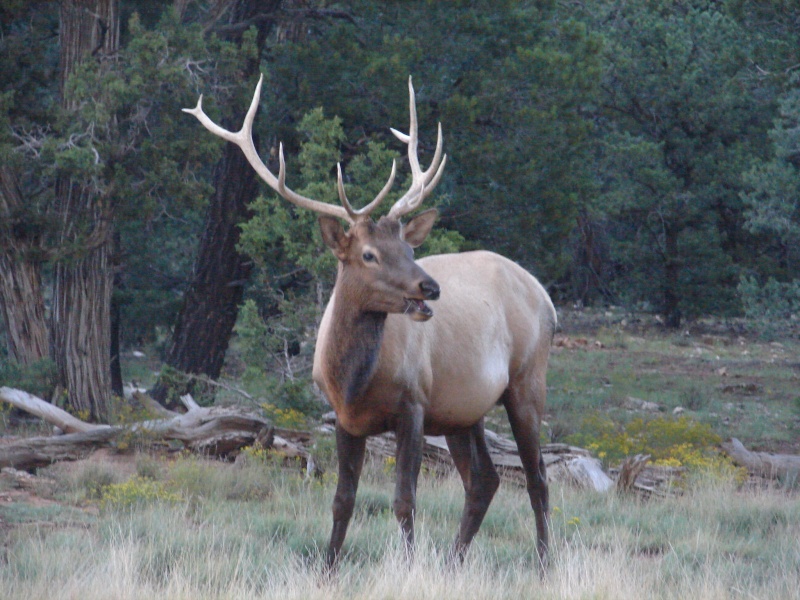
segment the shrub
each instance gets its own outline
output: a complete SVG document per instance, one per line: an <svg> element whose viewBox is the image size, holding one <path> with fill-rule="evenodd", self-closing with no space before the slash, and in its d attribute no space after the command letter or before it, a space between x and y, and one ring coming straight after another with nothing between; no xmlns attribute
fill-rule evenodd
<svg viewBox="0 0 800 600"><path fill-rule="evenodd" d="M138 505L159 502L176 503L182 501L183 497L177 492L171 489L163 482L154 480L137 475L125 482L106 486L102 491L100 502L101 509L123 509Z"/></svg>
<svg viewBox="0 0 800 600"><path fill-rule="evenodd" d="M105 489L119 481L118 477L111 466L105 463L100 463L96 464L90 464L79 471L75 477L74 486L77 492L86 498L95 500L101 498Z"/></svg>
<svg viewBox="0 0 800 600"><path fill-rule="evenodd" d="M582 446L593 452L607 464L619 462L626 457L638 454L649 454L656 465L684 467L694 470L711 470L716 471L728 468L730 464L727 458L719 453L717 448L722 440L707 424L703 424L684 416L676 419L664 417L647 420L638 417L623 426L600 414L592 414L583 419L579 432L567 437L569 443Z"/></svg>
<svg viewBox="0 0 800 600"><path fill-rule="evenodd" d="M292 407L282 408L270 403L263 403L261 406L267 416L276 426L286 428L302 428L306 426L307 422L307 417L302 411Z"/></svg>
<svg viewBox="0 0 800 600"><path fill-rule="evenodd" d="M765 282L761 282L752 277L742 277L737 289L746 316L751 322L759 333L769 338L776 337L786 333L787 325L792 325L800 316L800 280L794 280L790 282L780 282L771 277Z"/></svg>

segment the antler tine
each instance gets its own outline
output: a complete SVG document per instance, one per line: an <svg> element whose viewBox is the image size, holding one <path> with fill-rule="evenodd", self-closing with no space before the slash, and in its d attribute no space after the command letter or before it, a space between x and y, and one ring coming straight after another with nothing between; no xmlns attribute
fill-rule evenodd
<svg viewBox="0 0 800 600"><path fill-rule="evenodd" d="M252 126L259 103L263 78L262 74L256 87L255 92L241 129L234 133L223 128L214 123L203 111L201 95L195 108L191 109L184 108L183 111L193 115L212 133L239 146L249 163L261 178L275 191L285 199L298 206L309 209L315 212L340 218L353 224L355 220L346 206L338 206L311 199L296 193L285 185L286 172L282 144L280 146L279 156L280 170L277 178L266 166L260 158L255 148L252 137Z"/></svg>
<svg viewBox="0 0 800 600"><path fill-rule="evenodd" d="M346 196L343 180L341 164L337 162L337 169L338 173L337 184L338 193L341 203L353 221L355 221L358 213L353 209Z"/></svg>
<svg viewBox="0 0 800 600"><path fill-rule="evenodd" d="M357 210L353 209L346 196L343 180L341 165L337 163L338 175L338 179L337 184L340 201L351 218L353 222L366 219L382 201L392 188L396 174L396 161L392 160L392 170L389 179L377 196L367 205Z"/></svg>
<svg viewBox="0 0 800 600"><path fill-rule="evenodd" d="M436 148L433 159L427 170L423 171L419 165L418 150L418 127L415 94L411 77L409 77L409 105L410 121L409 134L404 134L393 128L391 130L396 137L408 145L408 155L409 163L412 173L412 182L409 189L393 206L390 210L388 216L397 219L415 210L430 193L438 183L442 176L447 157L442 155L443 140L441 123L439 122Z"/></svg>

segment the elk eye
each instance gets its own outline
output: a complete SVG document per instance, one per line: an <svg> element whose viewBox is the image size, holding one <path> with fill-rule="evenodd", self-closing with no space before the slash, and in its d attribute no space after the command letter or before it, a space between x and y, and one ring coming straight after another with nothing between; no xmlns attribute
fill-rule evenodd
<svg viewBox="0 0 800 600"><path fill-rule="evenodd" d="M371 252L369 251L365 251L362 256L363 260L366 262L374 262L377 260L375 255Z"/></svg>

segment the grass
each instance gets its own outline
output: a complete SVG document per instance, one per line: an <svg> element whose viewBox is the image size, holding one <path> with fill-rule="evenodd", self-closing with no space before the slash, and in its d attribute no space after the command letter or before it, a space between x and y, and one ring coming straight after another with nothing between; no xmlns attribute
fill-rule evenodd
<svg viewBox="0 0 800 600"><path fill-rule="evenodd" d="M587 337L590 344L574 348L556 347L552 353L548 375L548 409L547 420L557 437L575 433L583 416L593 411L602 413L621 424L639 415L626 407L626 400L633 398L658 404L666 416L679 407L691 418L709 425L724 438L737 437L749 448L779 452L800 453L800 363L796 360L800 352L800 345L795 339L769 343L733 335L675 335L649 329L644 332L628 327L617 325L589 331ZM506 416L495 412L490 420L493 426L503 429ZM570 322L565 325L566 334L577 337L581 334L569 334Z"/></svg>
<svg viewBox="0 0 800 600"><path fill-rule="evenodd" d="M331 438L319 437L314 450L330 473L320 480L307 480L296 470L281 468L262 452L234 465L185 456L170 460L148 454L53 465L43 473L52 481L27 495L0 483L0 598L149 599L326 598L576 598L587 599L666 598L796 598L800 583L800 500L797 487L766 490L739 490L732 471L690 478L682 496L646 501L633 497L590 493L551 485L551 563L544 579L539 579L534 546L534 519L524 490L506 482L500 489L463 568L453 569L445 560L464 504L460 481L423 472L418 495L417 556L411 565L405 560L392 510L393 470L382 462L368 463L345 547L346 555L338 579L325 582L320 571L330 529L335 460ZM588 345L554 348L548 379L547 438L557 442L579 434L592 415L622 426L657 417L675 421L671 411L680 406L689 420L708 425L720 438L739 437L748 448L800 454L800 345L795 339L769 342L728 333L668 333L611 319L587 330L569 314L562 319L564 335L588 338ZM149 359L130 359L126 377L152 378L155 367ZM657 403L663 411L653 414L629 409L629 397ZM501 408L488 415L488 427L508 434L507 419Z"/></svg>
<svg viewBox="0 0 800 600"><path fill-rule="evenodd" d="M536 569L534 521L524 490L506 482L501 488L462 568L452 568L445 559L457 526L464 497L458 478L422 475L418 497L417 554L412 564L406 562L391 507L393 481L381 462L367 464L339 578L327 582L321 575L322 554L329 532L334 479L306 480L298 471L282 469L268 460L237 466L188 457L177 460L147 459L149 473L180 499L109 503L96 498L90 484L80 499L75 481L93 482L97 475L74 473L88 467L54 465L46 474L57 481L46 511L0 506L2 553L0 557L0 588L5 598L126 599L220 598L614 598L792 598L800 587L800 498L775 491L740 492L729 479L698 480L682 497L648 501L551 485L551 563L543 580ZM232 493L233 489L249 489L255 485L258 495Z"/></svg>

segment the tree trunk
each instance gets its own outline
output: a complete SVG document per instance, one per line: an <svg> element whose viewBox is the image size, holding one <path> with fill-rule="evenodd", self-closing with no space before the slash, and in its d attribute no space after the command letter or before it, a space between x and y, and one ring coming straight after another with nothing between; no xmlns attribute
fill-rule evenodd
<svg viewBox="0 0 800 600"><path fill-rule="evenodd" d="M682 316L680 307L679 281L681 265L678 247L678 228L673 226L666 226L665 231L664 279L662 286L664 304L663 311L666 326L671 329L678 329L681 325Z"/></svg>
<svg viewBox="0 0 800 600"><path fill-rule="evenodd" d="M586 211L581 211L576 217L576 230L579 237L576 241L574 254L573 285L573 297L588 305L592 305L598 296L603 293L603 268L604 262L601 238L597 231L598 225L589 215Z"/></svg>
<svg viewBox="0 0 800 600"><path fill-rule="evenodd" d="M217 456L226 456L268 437L271 446L293 456L308 459L307 451L275 434L291 431L274 429L262 416L232 407L200 408L188 395L181 399L188 410L186 414L169 413L162 418L115 427L85 423L51 404L23 391L0 386L0 401L5 401L20 409L36 415L64 431L67 435L62 435L17 439L0 445L0 466L28 470L62 460L74 460L122 435L140 435L149 440L176 440L182 442L190 451ZM306 441L309 434L297 431Z"/></svg>
<svg viewBox="0 0 800 600"><path fill-rule="evenodd" d="M59 74L62 103L66 108L73 108L65 91L67 81L81 63L88 57L110 57L117 53L119 45L119 17L118 0L61 0L59 41L60 51Z"/></svg>
<svg viewBox="0 0 800 600"><path fill-rule="evenodd" d="M69 404L75 411L99 422L107 417L107 403L111 393L110 368L110 305L113 282L112 264L111 217L107 194L91 183L61 175L56 182L56 205L60 222L59 243L65 256L56 265L52 331L53 349L59 383L67 390ZM78 65L88 59L104 59L114 56L118 50L119 17L117 0L63 0L61 4L60 41L60 76L63 106L68 112L76 108L68 93L66 83Z"/></svg>
<svg viewBox="0 0 800 600"><path fill-rule="evenodd" d="M0 445L0 466L28 470L59 460L74 460L120 435L142 434L153 440L158 439L179 440L191 451L221 456L236 455L244 446L255 445L272 449L288 458L299 458L309 474L316 471L312 454L315 438L325 431L332 436L334 427L330 424L316 429L316 433L275 428L261 416L231 407L202 408L188 395L180 399L188 410L186 414L168 413L163 418L116 427L88 424L26 392L0 386L0 400L33 414L60 428L66 435L19 439ZM547 444L542 447L542 457L547 466L548 479L602 492L610 490L614 484L602 470L600 463L586 450L562 444ZM487 429L486 440L493 463L503 476L525 485L524 469L514 442ZM436 473L452 472L454 468L444 436L425 436L423 454L426 468ZM394 457L397 445L394 432L368 438L367 449L372 455L385 458Z"/></svg>
<svg viewBox="0 0 800 600"><path fill-rule="evenodd" d="M109 242L105 241L89 251L86 256L70 261L61 261L56 265L52 320L53 343L58 381L68 393L68 404L79 414L96 421L104 421L107 416L107 404L111 394L110 345L111 338L110 323L110 305L113 282L110 260L111 251Z"/></svg>
<svg viewBox="0 0 800 600"><path fill-rule="evenodd" d="M16 228L12 215L21 212L25 205L14 171L8 165L0 165L0 220L4 221L0 228L0 303L0 309L6 333L6 341L9 357L21 366L29 365L49 356L49 341L41 279L41 266L36 232Z"/></svg>
<svg viewBox="0 0 800 600"><path fill-rule="evenodd" d="M249 258L239 253L236 248L240 235L239 224L252 217L249 205L258 195L257 177L237 146L229 144L224 147L223 155L215 169L214 182L215 191L209 202L203 235L200 241L192 282L185 294L175 327L170 348L165 363L177 372L206 375L213 380L219 377L243 296L244 289L253 268ZM182 394L207 395L208 389L197 387L205 385L195 379L185 383L167 382L163 375L150 393L155 399L170 407L177 407L177 400ZM231 10L230 24L242 23L277 11L281 3L276 0L238 0ZM260 54L271 21L258 18L259 34L257 42ZM252 61L242 74L241 81L246 81L259 72L259 61ZM233 35L241 36L241 31Z"/></svg>
<svg viewBox="0 0 800 600"><path fill-rule="evenodd" d="M114 240L113 289L110 304L110 379L113 394L118 397L124 396L120 357L120 344L122 324L121 319L121 305L118 293L114 295L114 291L120 291L124 286L119 265L119 255L121 243L119 230L115 230L113 236Z"/></svg>
<svg viewBox="0 0 800 600"><path fill-rule="evenodd" d="M45 310L41 286L41 270L39 264L26 259L22 256L2 251L0 255L0 308L5 326L9 356L14 361L24 367L49 356L48 330L46 325Z"/></svg>
<svg viewBox="0 0 800 600"><path fill-rule="evenodd" d="M258 195L257 177L239 149L232 145L226 145L223 156L215 171L215 191L208 208L205 225L196 260L193 279L185 294L165 363L179 372L205 375L216 380L220 375L228 345L243 297L244 288L252 270L252 262L236 250L240 235L239 224L250 217L249 204ZM196 387L203 383L192 383L170 390L162 379L153 391L153 397L171 407L176 406L178 397L187 393L202 394Z"/></svg>

